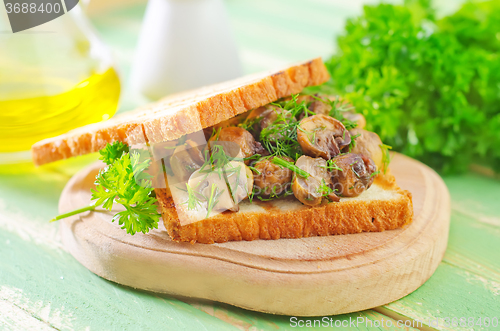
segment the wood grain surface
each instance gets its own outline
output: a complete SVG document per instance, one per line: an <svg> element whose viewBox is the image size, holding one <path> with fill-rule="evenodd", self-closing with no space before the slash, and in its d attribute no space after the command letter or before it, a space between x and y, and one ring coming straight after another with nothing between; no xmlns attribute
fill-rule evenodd
<svg viewBox="0 0 500 331"><path fill-rule="evenodd" d="M448 191L440 177L428 167L405 156L394 154L392 169L399 184L413 194L415 214L414 222L406 228L376 233L283 240L264 240L232 242L209 245L172 242L162 225L148 234L127 235L117 224L111 222L113 212L93 212L72 217L61 221L62 242L68 251L89 270L105 278L131 287L177 295L220 301L248 309L278 314L302 316L317 316L346 313L376 307L398 299L413 291L430 277L441 260L447 244L450 211ZM69 181L62 194L59 209L63 213L89 203L91 187L101 163L96 163L80 172Z"/></svg>

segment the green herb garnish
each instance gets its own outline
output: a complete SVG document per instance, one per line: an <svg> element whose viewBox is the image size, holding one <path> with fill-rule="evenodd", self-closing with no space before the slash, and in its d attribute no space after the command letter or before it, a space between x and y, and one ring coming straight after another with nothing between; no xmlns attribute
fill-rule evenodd
<svg viewBox="0 0 500 331"><path fill-rule="evenodd" d="M348 119L344 117L343 113L354 110L354 107L337 96L332 100L328 98L322 98L315 95L310 95L315 99L326 104L329 104L330 108L328 115L342 122L346 129L346 130L350 130L357 127L357 123Z"/></svg>
<svg viewBox="0 0 500 331"><path fill-rule="evenodd" d="M297 119L307 108L304 102L298 102L298 94L292 95L290 100L276 102L271 104L278 109L274 109L277 115L277 117L273 123L261 131L260 136L260 140L264 148L273 156L287 156L293 158L302 155L302 150L300 144L298 143L297 132L300 123Z"/></svg>
<svg viewBox="0 0 500 331"><path fill-rule="evenodd" d="M128 153L129 151L129 146L119 141L117 141L110 144L108 143L104 148L99 151L100 157L99 159L101 160L108 165L110 165L117 159L121 157L123 153Z"/></svg>
<svg viewBox="0 0 500 331"><path fill-rule="evenodd" d="M306 179L311 175L309 173L301 169L292 163L278 157L274 157L272 160L272 163L286 168L292 171L301 177L302 177Z"/></svg>
<svg viewBox="0 0 500 331"><path fill-rule="evenodd" d="M208 218L213 209L217 204L223 191L219 191L219 189L216 184L213 183L211 186L210 195L209 197L205 197L208 201L206 218Z"/></svg>
<svg viewBox="0 0 500 331"><path fill-rule="evenodd" d="M349 154L353 149L354 149L356 145L356 140L354 140L360 136L362 135L359 133L353 136L351 136L351 141L348 147Z"/></svg>
<svg viewBox="0 0 500 331"><path fill-rule="evenodd" d="M194 210L201 206L201 201L198 199L194 190L196 187L193 189L187 182L186 185L186 191L188 194L188 200L184 203L188 205L188 210Z"/></svg>
<svg viewBox="0 0 500 331"><path fill-rule="evenodd" d="M106 168L102 169L96 177L95 185L95 189L91 189L92 195L91 200L94 200L93 205L81 208L55 217L52 221L59 220L82 212L95 210L99 206L110 211L115 203L121 204L127 210L116 213L112 220L118 222L128 233L133 235L137 232L148 233L151 228L158 228L158 222L161 215L157 211L156 200L152 186L151 176L145 172L150 164L150 159L141 161L139 152L127 153L122 143L115 143L106 145L105 152L101 153L101 160L109 164Z"/></svg>
<svg viewBox="0 0 500 331"><path fill-rule="evenodd" d="M252 166L248 166L252 171L258 175L262 174L261 173L259 170Z"/></svg>
<svg viewBox="0 0 500 331"><path fill-rule="evenodd" d="M379 145L382 150L383 156L382 163L383 161L383 170L384 174L385 174L387 170L390 163L390 155L389 150L393 149L392 148L391 146L383 144L382 144L380 145Z"/></svg>
<svg viewBox="0 0 500 331"><path fill-rule="evenodd" d="M240 127L248 131L253 131L255 130L255 126L262 120L262 117L258 116L251 119L245 119L242 123L238 124L238 127Z"/></svg>
<svg viewBox="0 0 500 331"><path fill-rule="evenodd" d="M317 193L321 194L324 197L328 198L328 196L336 191L337 190L333 189L326 184L325 179L322 179L322 181L320 185L317 189Z"/></svg>
<svg viewBox="0 0 500 331"><path fill-rule="evenodd" d="M342 171L344 170L336 165L336 161L335 159L331 159L326 161L327 165L326 166L327 171Z"/></svg>
<svg viewBox="0 0 500 331"><path fill-rule="evenodd" d="M264 202L274 200L279 198L288 196L293 194L293 191L292 191L289 186L285 191L280 194L278 194L276 190L276 186L273 186L271 190L271 193L269 197L268 198L264 198L260 196L256 196L259 200ZM264 188L267 189L267 188L268 187Z"/></svg>
<svg viewBox="0 0 500 331"><path fill-rule="evenodd" d="M456 12L441 19L437 19L430 0L406 0L404 5L381 4L373 6L366 5L362 15L347 21L344 34L337 39L339 53L326 62L332 78L323 89L335 90L342 95L365 116L368 130L377 132L383 141L409 156L417 158L446 173L453 173L467 171L471 162L477 162L500 171L500 120L499 110L500 62L499 16L500 0L468 1Z"/></svg>

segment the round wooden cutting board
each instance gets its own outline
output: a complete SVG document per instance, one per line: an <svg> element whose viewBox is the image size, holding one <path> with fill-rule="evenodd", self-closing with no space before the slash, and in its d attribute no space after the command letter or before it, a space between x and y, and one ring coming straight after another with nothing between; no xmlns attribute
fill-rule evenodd
<svg viewBox="0 0 500 331"><path fill-rule="evenodd" d="M442 259L447 244L450 215L449 193L442 179L431 169L419 162L399 154L393 154L391 169L399 185L413 194L414 220L412 224L402 229L373 233L292 239L244 241L210 245L202 244L178 243L171 241L162 224L148 234L129 235L111 220L113 213L103 212L87 212L61 221L61 235L64 246L77 260L94 273L109 280L139 289L218 301L257 311L297 316L321 316L359 311L382 305L401 298L421 286L433 273ZM101 163L95 163L73 177L63 191L59 207L61 213L89 205L91 188Z"/></svg>

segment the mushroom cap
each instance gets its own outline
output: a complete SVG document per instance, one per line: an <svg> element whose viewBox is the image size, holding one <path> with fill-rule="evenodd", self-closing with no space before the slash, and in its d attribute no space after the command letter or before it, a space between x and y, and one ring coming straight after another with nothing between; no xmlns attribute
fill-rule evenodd
<svg viewBox="0 0 500 331"><path fill-rule="evenodd" d="M341 169L332 171L332 180L333 186L341 196L348 197L356 197L370 187L373 182L374 178L373 174L376 170L375 164L368 157L352 153L340 155L333 159L337 167Z"/></svg>
<svg viewBox="0 0 500 331"><path fill-rule="evenodd" d="M327 162L322 158L313 158L303 155L295 163L296 166L310 174L310 175L307 179L294 174L292 185L292 189L295 197L305 205L314 206L321 204L324 194L322 189L323 185L330 185L331 183L330 175L327 170ZM330 198L335 201L339 200L332 197Z"/></svg>
<svg viewBox="0 0 500 331"><path fill-rule="evenodd" d="M349 133L341 122L329 116L321 115L322 114L303 118L297 130L297 135L298 141L304 153L309 156L316 157L321 157L328 160L339 154L342 149L350 144L351 138Z"/></svg>
<svg viewBox="0 0 500 331"><path fill-rule="evenodd" d="M378 170L382 169L383 165L383 152L381 148L382 142L380 138L376 133L368 131L363 129L355 128L350 131L351 135L362 134L355 139L356 145L351 151L352 153L364 155L372 159Z"/></svg>
<svg viewBox="0 0 500 331"><path fill-rule="evenodd" d="M306 205L311 206L315 206L321 204L323 196L319 192L319 188L321 185L321 181L314 177L309 177L307 180L299 176L295 176L292 185L292 190L296 198L301 202Z"/></svg>
<svg viewBox="0 0 500 331"><path fill-rule="evenodd" d="M253 167L261 173L254 175L254 184L257 189L259 194L265 197L269 197L273 193L280 195L289 188L293 173L290 169L272 163L274 156L270 158L263 158L254 163ZM280 157L289 162L293 162L293 159L286 157Z"/></svg>
<svg viewBox="0 0 500 331"><path fill-rule="evenodd" d="M227 128L222 128L217 136L213 136L209 141L209 146L211 142L217 141L217 144L222 146L226 154L231 157L240 157L244 158L249 157L255 154L256 142L254 138L251 133L244 129L240 127L225 127ZM249 159L244 163L249 164Z"/></svg>

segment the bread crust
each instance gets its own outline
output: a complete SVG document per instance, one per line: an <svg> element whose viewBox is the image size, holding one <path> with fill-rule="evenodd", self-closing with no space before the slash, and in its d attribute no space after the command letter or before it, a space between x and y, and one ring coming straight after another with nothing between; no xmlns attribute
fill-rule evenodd
<svg viewBox="0 0 500 331"><path fill-rule="evenodd" d="M329 74L320 57L312 60L294 65L280 71L244 77L239 79L171 96L154 103L125 114L117 116L110 120L85 126L56 137L43 140L32 146L32 156L34 164L39 165L71 157L95 152L103 148L109 143L116 141L121 141L129 145L139 142L160 142L174 140L185 134L191 133L216 124L252 109L263 106L280 98L301 92L305 87L316 85L326 82L329 78Z"/></svg>
<svg viewBox="0 0 500 331"><path fill-rule="evenodd" d="M350 199L337 203L329 203L318 206L288 211L268 209L264 212L243 213L239 212L225 212L201 221L182 226L179 221L173 200L165 189L155 189L162 213L163 223L173 241L210 244L231 241L265 239L296 238L344 234L351 234L363 232L379 232L399 228L412 222L413 216L413 207L411 193L398 187L392 174L388 173L377 177L376 184L384 189L398 193L397 198L388 200L366 200ZM255 202L264 205L267 202Z"/></svg>

